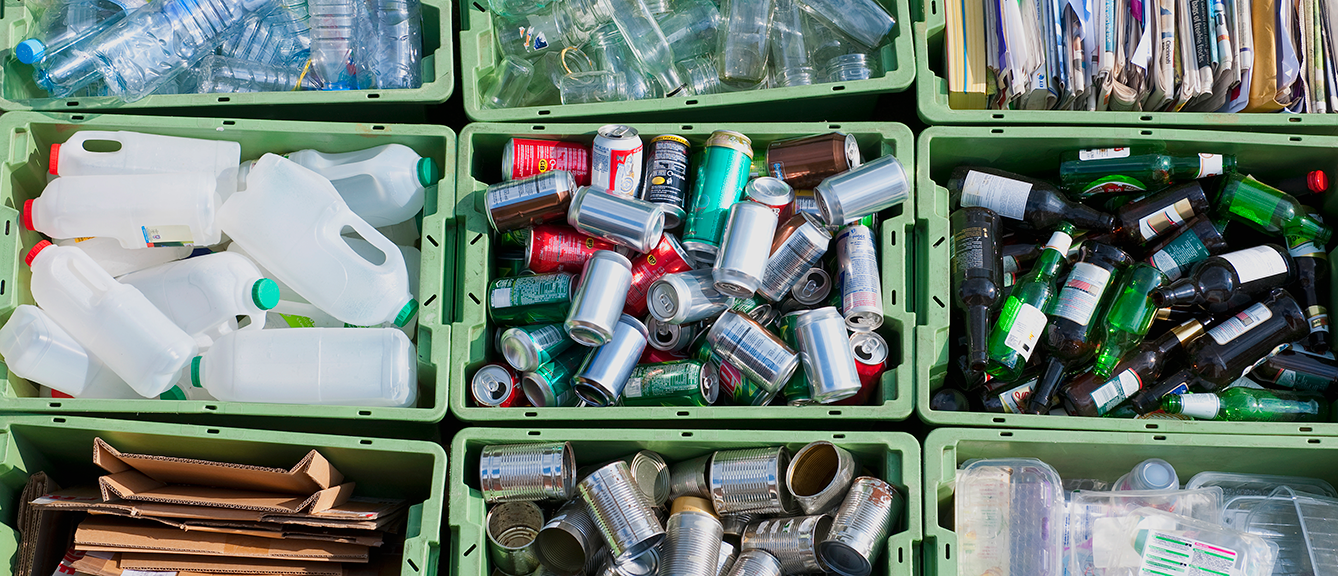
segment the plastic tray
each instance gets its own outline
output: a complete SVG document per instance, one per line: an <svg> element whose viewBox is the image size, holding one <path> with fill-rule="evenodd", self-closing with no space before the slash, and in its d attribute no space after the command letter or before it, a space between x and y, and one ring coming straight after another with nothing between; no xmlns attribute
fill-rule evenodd
<svg viewBox="0 0 1338 576"><path fill-rule="evenodd" d="M1132 145L1163 146L1170 152L1212 152L1236 155L1241 169L1264 178L1292 173L1299 166L1338 170L1332 151L1338 144L1338 138L1255 133L1101 127L933 127L920 134L917 153L917 224L916 257L930 273L921 275L915 296L917 319L916 406L921 419L934 425L1048 428L1111 431L1162 431L1204 433L1338 435L1338 423L1242 423L1207 421L1144 420L938 411L930 409L929 400L933 391L942 386L949 373L949 318L957 315L953 308L949 267L949 197L945 185L954 166L974 163L1027 173L1052 174L1057 171L1059 153L1064 150ZM1338 213L1338 204L1330 198L1325 212Z"/></svg>
<svg viewBox="0 0 1338 576"><path fill-rule="evenodd" d="M503 109L483 109L480 103L479 81L489 75L500 58L486 0L468 0L460 3L460 55L464 104L467 115L475 121L551 121L555 119L601 118L627 121L634 118L646 121L682 121L858 120L870 117L880 93L900 92L909 88L914 78L911 25L909 0L877 0L893 17L897 23L890 35L892 41L881 48L880 57L885 74L869 80L711 95L588 104L538 106ZM796 105L799 100L815 104L820 97L820 105Z"/></svg>
<svg viewBox="0 0 1338 576"><path fill-rule="evenodd" d="M893 527L886 546L874 566L872 576L909 576L919 573L913 558L921 536L920 449L916 439L905 433L870 433L790 432L781 443L774 433L755 431L693 430L631 430L618 432L614 441L606 430L545 430L468 428L456 435L451 446L452 461L450 492L449 522L454 548L450 551L451 573L456 576L483 576L487 574L487 550L483 525L486 509L478 484L479 455L484 445L570 441L579 465L598 463L646 449L656 451L672 463L708 454L718 450L774 446L782 443L793 451L812 441L827 440L850 451L868 471L896 487L906 498L905 512Z"/></svg>
<svg viewBox="0 0 1338 576"><path fill-rule="evenodd" d="M529 125L474 123L462 131L458 168L456 217L459 227L457 266L460 290L453 308L456 313L450 372L438 374L440 387L450 382L450 407L455 416L466 421L498 421L543 420L558 422L613 420L630 423L654 420L771 420L783 426L794 420L821 420L829 418L903 420L911 413L911 366L914 344L911 332L914 322L908 295L916 275L909 243L913 225L912 206L909 202L882 213L881 265L885 320L878 332L886 338L891 349L881 388L881 403L869 406L749 407L494 408L473 406L467 387L475 371L488 361L501 361L500 355L492 354L493 330L486 316L485 294L493 272L491 229L481 203L486 186L500 181L501 148L511 137L533 137L591 142L600 125L592 124ZM775 123L761 124L631 124L645 138L668 133L682 135L698 146L715 129L735 130L752 138L754 149L764 149L772 140L837 131L856 135L865 159L894 153L909 172L913 162L910 130L901 125L888 123Z"/></svg>
<svg viewBox="0 0 1338 576"><path fill-rule="evenodd" d="M377 435L431 435L446 412L445 386L438 384L434 358L448 358L451 327L444 324L456 299L446 291L456 270L445 261L453 251L454 221L449 207L455 204L453 166L456 136L450 129L438 126L387 125L180 118L85 114L49 114L25 112L4 114L0 121L1 160L0 205L0 317L6 321L16 305L33 303L29 289L30 271L21 263L26 250L38 242L40 234L23 230L16 207L40 194L46 183L50 144L63 142L79 130L128 130L182 137L240 141L243 159L254 159L267 152L284 153L312 147L327 152L352 151L390 143L403 143L442 166L445 174L434 195L429 188L423 224L419 325L417 344L420 390L417 408L373 408L204 401L39 399L36 386L5 371L0 396L0 412L82 413L276 429L339 431L347 429L340 419L379 423L367 432Z"/></svg>
<svg viewBox="0 0 1338 576"><path fill-rule="evenodd" d="M64 487L93 483L104 471L92 464L93 438L100 437L124 452L196 458L287 468L315 448L350 480L357 482L357 496L404 498L416 503L408 510L403 562L398 573L404 576L435 576L441 547L440 533L446 498L447 456L440 446L426 442L296 433L279 437L266 431L72 417L30 416L0 417L0 441L6 473L0 479L5 495L0 501L0 514L4 519L0 529L0 556L15 558L18 550L17 514L18 498L30 474L43 470Z"/></svg>
<svg viewBox="0 0 1338 576"><path fill-rule="evenodd" d="M310 105L344 105L339 110L325 109L323 119L338 118L365 119L367 105L375 104L412 104L425 105L445 102L454 90L451 0L422 0L423 34L422 87L413 89L342 91L305 91L215 94L152 95L131 103L124 103L112 97L50 99L32 80L32 66L20 63L13 57L13 48L28 36L32 17L22 2L5 0L0 15L0 109L6 112L18 110L70 111L179 108L178 113L206 107L245 107L231 113L265 117L275 114L274 106L281 106L281 114L301 114ZM378 111L392 109L377 107Z"/></svg>

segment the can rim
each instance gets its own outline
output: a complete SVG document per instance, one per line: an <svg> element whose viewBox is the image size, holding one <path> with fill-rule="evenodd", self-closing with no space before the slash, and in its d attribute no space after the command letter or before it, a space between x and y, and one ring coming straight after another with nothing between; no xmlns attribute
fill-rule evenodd
<svg viewBox="0 0 1338 576"><path fill-rule="evenodd" d="M745 186L744 193L746 197L767 206L778 207L785 206L793 202L795 193L793 188L787 183L781 179L769 176L762 176L749 181Z"/></svg>
<svg viewBox="0 0 1338 576"><path fill-rule="evenodd" d="M872 366L879 365L885 362L889 354L889 348L885 338L873 331L867 332L854 332L849 339L854 359L859 363ZM875 348L870 352L863 344L867 341L874 343ZM861 355L860 350L871 353L866 361Z"/></svg>
<svg viewBox="0 0 1338 576"><path fill-rule="evenodd" d="M669 141L677 142L689 147L691 146L687 139L675 134L663 134L652 138L650 142Z"/></svg>
<svg viewBox="0 0 1338 576"><path fill-rule="evenodd" d="M639 132L632 126L621 124L607 124L600 127L597 131L597 136L613 140L629 140L633 138L639 139Z"/></svg>
<svg viewBox="0 0 1338 576"><path fill-rule="evenodd" d="M512 396L516 383L515 373L508 367L497 363L490 363L479 369L471 379L470 389L475 401L482 406L493 407L498 407ZM507 392L501 395L495 403L484 401L485 398L493 398L493 394L481 394L481 389L486 386L487 381L479 378L487 378L499 370L509 378L503 380L499 374L496 381L507 386Z"/></svg>
<svg viewBox="0 0 1338 576"><path fill-rule="evenodd" d="M853 134L846 134L845 143L845 153L848 169L853 169L859 167L862 163L862 155L858 146L858 142Z"/></svg>
<svg viewBox="0 0 1338 576"><path fill-rule="evenodd" d="M713 363L707 361L702 363L699 386L702 397L706 400L707 404L711 405L715 404L719 396L719 384L718 375L715 367Z"/></svg>

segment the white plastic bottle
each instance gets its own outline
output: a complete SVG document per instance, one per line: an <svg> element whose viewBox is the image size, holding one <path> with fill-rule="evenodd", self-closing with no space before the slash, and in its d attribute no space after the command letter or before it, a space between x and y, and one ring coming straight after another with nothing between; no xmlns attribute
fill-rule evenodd
<svg viewBox="0 0 1338 576"><path fill-rule="evenodd" d="M54 238L108 237L117 239L125 249L149 247L211 245L220 242L220 230L214 221L218 205L217 182L211 175L201 172L107 176L74 176L57 178L48 184L40 197L25 202L22 216L23 226Z"/></svg>
<svg viewBox="0 0 1338 576"><path fill-rule="evenodd" d="M436 184L442 175L431 159L421 157L409 147L399 144L388 144L382 146L346 153L327 154L313 150L302 150L285 155L289 159L325 177L332 183L349 208L374 227L390 226L413 218L424 206L425 187ZM239 189L245 189L253 163L246 163L241 170Z"/></svg>
<svg viewBox="0 0 1338 576"><path fill-rule="evenodd" d="M0 355L11 372L20 377L77 398L119 399L137 399L142 398L99 359L92 355L43 311L35 306L20 304L0 330Z"/></svg>
<svg viewBox="0 0 1338 576"><path fill-rule="evenodd" d="M397 247L350 210L325 178L280 156L267 153L252 169L247 190L235 193L218 212L219 224L232 240L261 266L309 302L346 323L358 326L374 326L388 321L402 327L416 316L418 304L411 294L406 267ZM357 254L340 236L346 232L363 237L380 251L382 257L373 262Z"/></svg>
<svg viewBox="0 0 1338 576"><path fill-rule="evenodd" d="M167 173L185 170L207 172L230 185L235 179L240 161L240 144L232 141L219 141L167 136L126 131L105 131L89 130L75 133L63 144L52 144L49 165L49 173L60 176L81 176Z"/></svg>
<svg viewBox="0 0 1338 576"><path fill-rule="evenodd" d="M78 238L54 240L57 246L73 246L87 253L94 261L111 275L117 277L188 257L194 249L188 246L174 246L154 248L134 249L123 248L118 240L113 238L83 237Z"/></svg>
<svg viewBox="0 0 1338 576"><path fill-rule="evenodd" d="M82 251L71 247L60 247L42 240L29 252L25 260L32 270L31 289L35 302L90 353L100 359L139 394L146 397L156 397L172 387L178 375L198 352L194 340L160 311L135 288L116 281Z"/></svg>
<svg viewBox="0 0 1338 576"><path fill-rule="evenodd" d="M397 329L312 328L299 330L237 331L220 338L208 352L191 362L192 385L204 387L213 397L223 401L380 407L412 407L417 397L416 359L413 344Z"/></svg>
<svg viewBox="0 0 1338 576"><path fill-rule="evenodd" d="M123 276L119 282L136 287L164 314L195 339L201 349L207 348L220 337L237 329L241 316L250 322L241 330L258 330L264 327L266 311L277 305L280 297L279 289L275 282L264 277L258 268L248 258L235 253L221 252L171 263Z"/></svg>

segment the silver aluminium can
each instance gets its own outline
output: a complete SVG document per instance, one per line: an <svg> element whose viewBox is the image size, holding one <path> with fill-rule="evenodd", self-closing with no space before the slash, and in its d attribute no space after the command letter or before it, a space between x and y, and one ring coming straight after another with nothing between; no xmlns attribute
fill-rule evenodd
<svg viewBox="0 0 1338 576"><path fill-rule="evenodd" d="M664 213L661 207L635 198L619 196L587 187L581 187L574 193L567 215L568 224L586 235L605 239L641 253L650 252L659 244L664 230Z"/></svg>
<svg viewBox="0 0 1338 576"><path fill-rule="evenodd" d="M863 217L905 202L909 198L910 184L902 164L893 155L887 155L840 174L827 178L814 188L819 210L827 224L837 226L852 223Z"/></svg>
<svg viewBox="0 0 1338 576"><path fill-rule="evenodd" d="M532 502L506 502L494 506L489 512L486 518L488 554L493 566L509 576L524 576L530 574L539 568L540 564L534 544L537 535L543 524L543 511Z"/></svg>
<svg viewBox="0 0 1338 576"><path fill-rule="evenodd" d="M857 225L844 228L837 236L836 246L842 296L842 312L851 331L866 332L875 330L882 325L884 312L879 268L874 234L868 226Z"/></svg>
<svg viewBox="0 0 1338 576"><path fill-rule="evenodd" d="M614 563L620 563L639 556L658 545L664 537L665 532L657 516L639 494L626 463L617 461L598 469L578 484L577 491L608 546Z"/></svg>
<svg viewBox="0 0 1338 576"><path fill-rule="evenodd" d="M830 404L858 394L862 385L850 346L846 325L834 307L824 307L801 315L797 321L796 338L803 364L812 392L812 399L821 404Z"/></svg>
<svg viewBox="0 0 1338 576"><path fill-rule="evenodd" d="M617 402L628 379L644 351L649 338L648 330L640 321L624 313L620 318L609 342L590 353L577 373L575 386L578 395L590 405L600 407L610 406Z"/></svg>
<svg viewBox="0 0 1338 576"><path fill-rule="evenodd" d="M591 186L620 196L636 198L640 187L643 162L643 143L637 132L633 127L622 125L605 125L598 129L592 147Z"/></svg>
<svg viewBox="0 0 1338 576"><path fill-rule="evenodd" d="M717 514L759 513L764 514L786 514L794 510L792 498L784 482L784 474L790 460L790 453L784 446L776 447L717 451L713 457L709 476L711 499Z"/></svg>
<svg viewBox="0 0 1338 576"><path fill-rule="evenodd" d="M713 350L747 377L761 386L768 392L778 392L789 380L799 365L799 356L782 341L756 321L744 314L731 310L722 314L705 336Z"/></svg>
<svg viewBox="0 0 1338 576"><path fill-rule="evenodd" d="M783 180L768 176L763 176L751 180L745 187L744 193L747 200L770 207L779 217L784 213L789 212L789 207L794 201L795 193L792 187Z"/></svg>
<svg viewBox="0 0 1338 576"><path fill-rule="evenodd" d="M657 350L668 351L683 351L693 340L696 329L695 324L673 324L661 321L652 314L645 323L650 335L649 345Z"/></svg>
<svg viewBox="0 0 1338 576"><path fill-rule="evenodd" d="M575 465L574 456L570 443L534 443L529 444L494 445L485 446L481 453L479 467L480 489L487 504L516 501L565 500L572 496L575 482Z"/></svg>
<svg viewBox="0 0 1338 576"><path fill-rule="evenodd" d="M716 290L731 297L750 298L760 285L768 259L772 242L778 222L777 214L769 207L755 202L744 201L735 203L731 208L718 255L713 268Z"/></svg>
<svg viewBox="0 0 1338 576"><path fill-rule="evenodd" d="M874 332L857 332L850 335L849 343L854 357L857 363L868 366L879 366L885 363L889 354L889 346L885 339L880 335Z"/></svg>
<svg viewBox="0 0 1338 576"><path fill-rule="evenodd" d="M786 476L787 485L801 510L806 514L817 514L831 511L839 505L844 498L856 472L856 465L853 455L848 451L827 441L816 441L805 446L796 452L789 465Z"/></svg>
<svg viewBox="0 0 1338 576"><path fill-rule="evenodd" d="M579 499L573 499L563 505L539 532L536 538L536 551L538 559L548 570L559 576L576 576L587 573L592 569L603 541L600 534L583 502Z"/></svg>
<svg viewBox="0 0 1338 576"><path fill-rule="evenodd" d="M742 551L726 576L783 576L782 568L780 562L767 551L756 549Z"/></svg>
<svg viewBox="0 0 1338 576"><path fill-rule="evenodd" d="M790 229L792 233L772 244L770 256L767 261L758 291L762 296L773 302L780 301L819 263L829 247L832 238L823 225L812 216L807 214L796 214L784 228ZM796 219L802 223L794 225Z"/></svg>
<svg viewBox="0 0 1338 576"><path fill-rule="evenodd" d="M565 328L569 337L578 343L590 347L604 346L611 339L625 303L625 299L632 281L631 262L624 256L613 251L601 250L594 253L586 263L565 323Z"/></svg>
<svg viewBox="0 0 1338 576"><path fill-rule="evenodd" d="M510 368L497 364L488 364L478 370L471 379L470 386L471 393L475 401L481 406L496 407L509 406L515 403L518 382L514 373Z"/></svg>
<svg viewBox="0 0 1338 576"><path fill-rule="evenodd" d="M831 277L826 270L820 267L813 267L803 274L793 287L791 292L795 300L800 304L807 306L814 306L826 300L830 294L832 287Z"/></svg>
<svg viewBox="0 0 1338 576"><path fill-rule="evenodd" d="M704 320L720 313L727 309L731 301L730 297L721 293L715 289L713 272L710 268L665 275L653 283L648 292L647 301L650 312L657 320L671 324L682 324Z"/></svg>
<svg viewBox="0 0 1338 576"><path fill-rule="evenodd" d="M824 564L828 570L842 576L866 576L872 573L872 562L877 556L884 544L892 525L901 515L905 504L903 496L892 486L883 480L866 476L855 479L838 511L826 537L819 545L819 553Z"/></svg>
<svg viewBox="0 0 1338 576"><path fill-rule="evenodd" d="M787 574L821 573L825 571L819 560L817 549L820 542L827 533L833 522L831 515L815 515L783 518L765 519L749 525L742 536L741 545L744 550L760 549L768 552L780 562L783 572Z"/></svg>
<svg viewBox="0 0 1338 576"><path fill-rule="evenodd" d="M670 484L669 488L670 500L683 496L696 496L706 498L710 498L710 487L707 481L707 472L712 455L708 454L703 456L679 462L670 466Z"/></svg>

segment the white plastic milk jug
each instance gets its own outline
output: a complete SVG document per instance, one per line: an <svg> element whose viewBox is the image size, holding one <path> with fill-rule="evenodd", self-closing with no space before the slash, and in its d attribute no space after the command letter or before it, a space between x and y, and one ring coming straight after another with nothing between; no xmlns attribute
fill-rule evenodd
<svg viewBox="0 0 1338 576"><path fill-rule="evenodd" d="M189 246L171 246L154 248L132 249L123 248L118 240L112 238L85 237L79 238L54 240L57 246L73 246L85 252L100 266L114 277L117 277L188 257L194 249Z"/></svg>
<svg viewBox="0 0 1338 576"><path fill-rule="evenodd" d="M279 302L279 289L275 282L264 277L258 268L246 257L235 253L219 252L171 263L123 276L119 281L137 288L160 310L196 340L197 345L204 349L225 334L238 329L239 317L246 317L249 323L243 330L260 330L264 325L266 312Z"/></svg>
<svg viewBox="0 0 1338 576"><path fill-rule="evenodd" d="M20 377L74 397L108 399L114 398L137 399L142 398L99 359L92 355L43 311L35 306L19 305L0 331L0 354L11 372Z"/></svg>
<svg viewBox="0 0 1338 576"><path fill-rule="evenodd" d="M101 131L91 130L74 133L64 144L52 144L50 154L49 173L61 176L144 174L195 171L210 173L230 188L235 185L240 159L241 144L231 141L219 141L148 134L128 131Z"/></svg>
<svg viewBox="0 0 1338 576"><path fill-rule="evenodd" d="M296 330L236 331L221 338L204 354L191 362L192 384L203 387L214 397L222 401L386 407L405 407L415 404L417 393L416 358L413 345L401 331L389 328L312 328Z"/></svg>
<svg viewBox="0 0 1338 576"><path fill-rule="evenodd" d="M56 246L42 240L29 252L25 260L32 270L31 289L35 302L91 354L101 360L143 397L156 397L172 387L178 375L198 352L194 339L177 326L134 287L119 283L78 248Z"/></svg>
<svg viewBox="0 0 1338 576"><path fill-rule="evenodd" d="M397 247L350 210L325 178L280 156L267 153L251 171L247 190L234 193L219 211L219 224L229 237L259 265L309 302L346 323L358 326L374 326L388 321L402 327L416 315L418 304L411 294L406 267ZM373 262L355 252L340 236L346 232L360 236L378 249L382 257Z"/></svg>
<svg viewBox="0 0 1338 576"><path fill-rule="evenodd" d="M23 226L54 238L108 237L117 239L124 248L211 245L220 242L220 231L214 220L218 205L217 182L211 175L200 172L185 173L61 177L50 182L39 197L25 203L22 215Z"/></svg>

